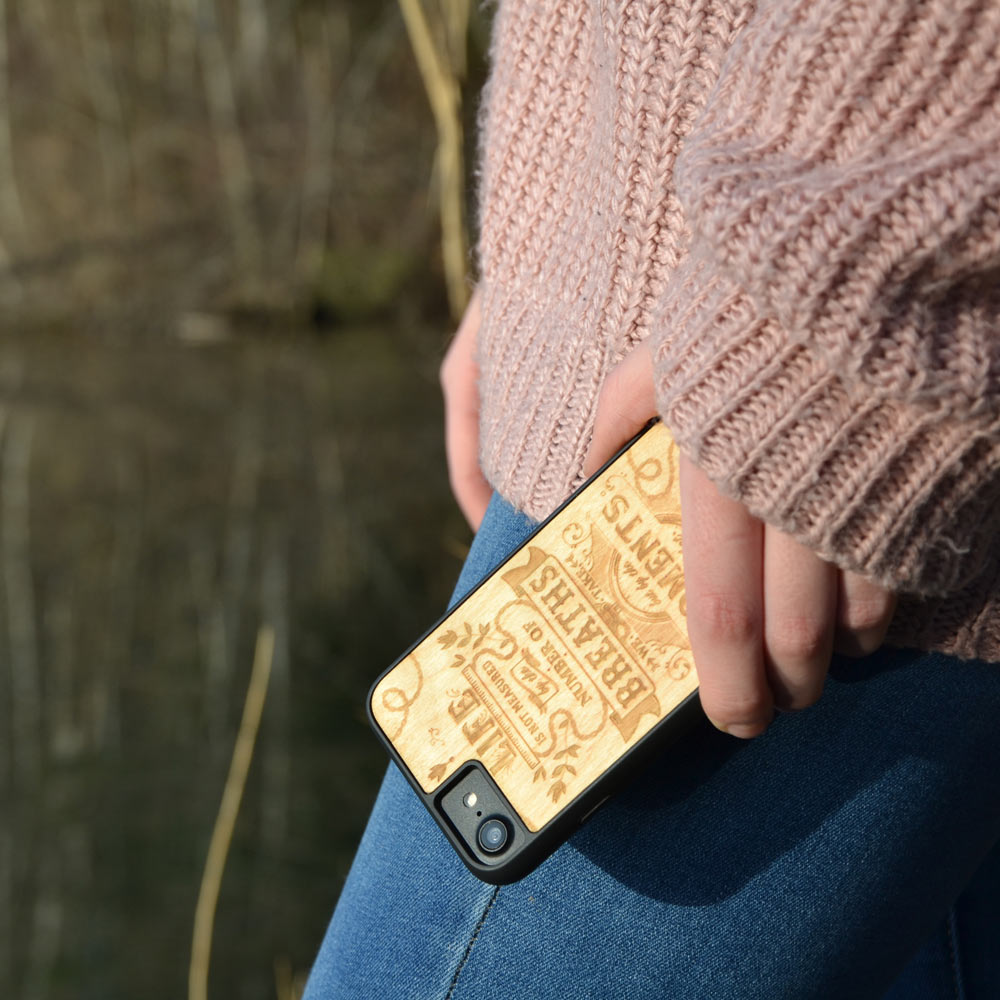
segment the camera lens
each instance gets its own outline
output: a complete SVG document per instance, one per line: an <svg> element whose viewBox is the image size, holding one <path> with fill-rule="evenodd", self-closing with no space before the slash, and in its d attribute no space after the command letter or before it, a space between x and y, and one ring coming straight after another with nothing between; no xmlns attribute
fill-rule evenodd
<svg viewBox="0 0 1000 1000"><path fill-rule="evenodd" d="M496 854L502 851L507 845L510 834L508 824L500 817L490 817L482 822L478 829L477 838L480 847L486 854Z"/></svg>

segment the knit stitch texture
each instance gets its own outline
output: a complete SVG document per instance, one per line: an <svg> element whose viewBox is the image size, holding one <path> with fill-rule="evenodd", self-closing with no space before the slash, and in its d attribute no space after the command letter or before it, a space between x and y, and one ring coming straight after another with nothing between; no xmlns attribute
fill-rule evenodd
<svg viewBox="0 0 1000 1000"><path fill-rule="evenodd" d="M548 514L580 481L600 388L610 368L640 340L652 338L660 412L683 450L729 495L840 566L857 571L902 593L890 641L1000 661L1000 3L968 0L659 0L501 0L494 25L493 66L482 115L479 243L483 319L479 341L482 467L506 498L537 518Z"/></svg>

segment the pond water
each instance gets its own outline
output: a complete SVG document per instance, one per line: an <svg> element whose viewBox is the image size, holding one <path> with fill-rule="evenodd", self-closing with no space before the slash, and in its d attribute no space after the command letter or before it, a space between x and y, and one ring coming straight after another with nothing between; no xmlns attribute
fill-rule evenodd
<svg viewBox="0 0 1000 1000"><path fill-rule="evenodd" d="M446 601L470 537L447 491L436 371L443 340L438 332L361 329L321 337L305 333L228 333L210 342L84 340L70 333L0 339L0 996L34 1000L152 1000L185 996L196 898L243 707L258 629L270 625L276 641L263 717L225 871L214 926L209 996L250 999L293 997L321 939L386 760L364 719L363 698L371 679L435 619Z"/></svg>

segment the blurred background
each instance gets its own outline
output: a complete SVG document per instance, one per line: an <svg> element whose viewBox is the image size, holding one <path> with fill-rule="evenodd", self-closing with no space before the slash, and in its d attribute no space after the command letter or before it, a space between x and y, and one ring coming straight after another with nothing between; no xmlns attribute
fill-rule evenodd
<svg viewBox="0 0 1000 1000"><path fill-rule="evenodd" d="M488 37L487 17L467 0L0 0L0 996L31 1000L208 997L297 998L349 865L386 760L364 722L363 701L369 682L441 613L470 538L446 485L437 368L469 288L468 226L475 117Z"/></svg>

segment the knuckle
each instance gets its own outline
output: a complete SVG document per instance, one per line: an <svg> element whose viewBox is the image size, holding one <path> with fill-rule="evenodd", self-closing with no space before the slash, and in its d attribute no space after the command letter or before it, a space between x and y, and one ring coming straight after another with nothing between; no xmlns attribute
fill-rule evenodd
<svg viewBox="0 0 1000 1000"><path fill-rule="evenodd" d="M838 620L840 627L854 633L876 632L887 625L890 617L891 609L891 597L887 594L883 596L863 599L852 599L844 603L839 609Z"/></svg>
<svg viewBox="0 0 1000 1000"><path fill-rule="evenodd" d="M769 656L777 662L799 663L816 661L827 656L831 639L831 628L829 623L821 619L808 616L784 616L767 625L767 648Z"/></svg>
<svg viewBox="0 0 1000 1000"><path fill-rule="evenodd" d="M617 399L621 394L623 376L623 372L621 364L617 364L612 367L608 373L603 391L608 399Z"/></svg>
<svg viewBox="0 0 1000 1000"><path fill-rule="evenodd" d="M755 609L743 599L732 594L716 592L699 594L689 594L687 603L689 620L701 634L716 642L732 644L745 644L759 638L759 617Z"/></svg>
<svg viewBox="0 0 1000 1000"><path fill-rule="evenodd" d="M464 496L468 489L472 476L467 470L455 468L450 468L448 477L451 490L457 496Z"/></svg>
<svg viewBox="0 0 1000 1000"><path fill-rule="evenodd" d="M439 383L441 387L446 393L454 382L456 361L453 351L449 349L439 367L438 374Z"/></svg>
<svg viewBox="0 0 1000 1000"><path fill-rule="evenodd" d="M469 498L470 500L476 495L477 487L484 483L481 469L478 463L458 466L449 465L448 478L450 488L455 497L461 499Z"/></svg>

